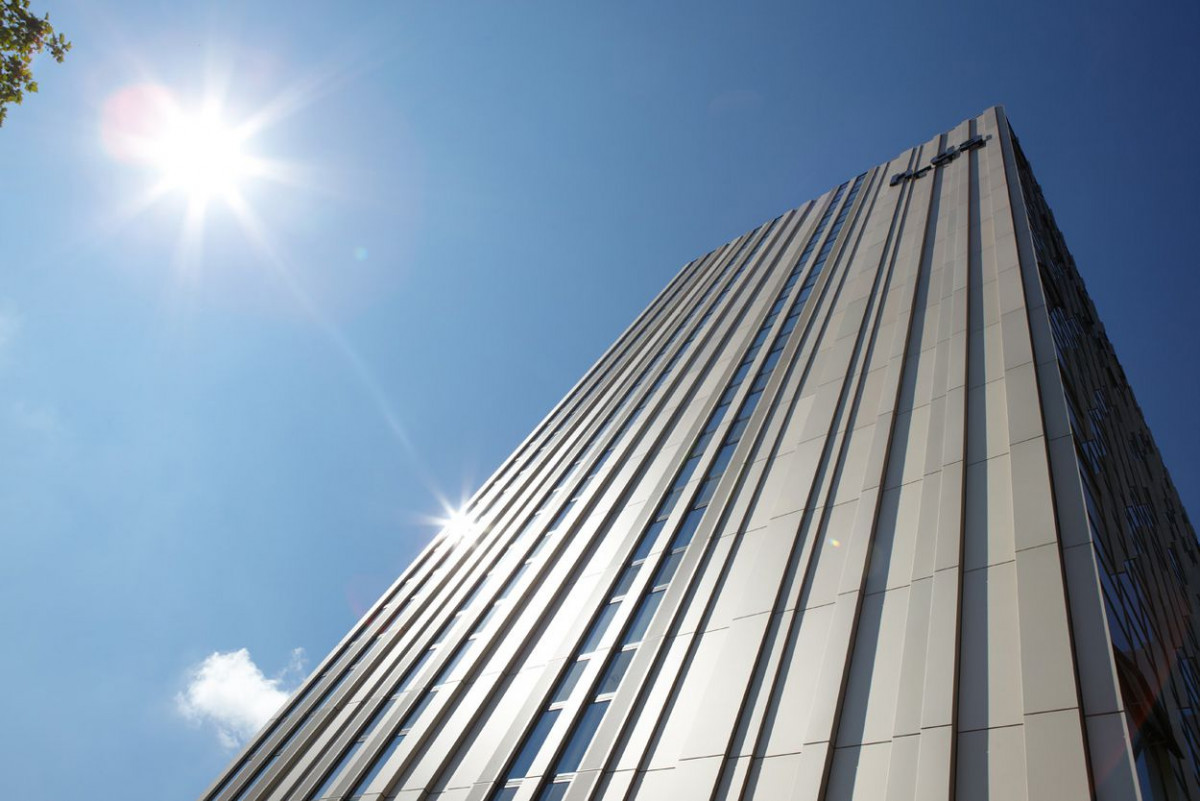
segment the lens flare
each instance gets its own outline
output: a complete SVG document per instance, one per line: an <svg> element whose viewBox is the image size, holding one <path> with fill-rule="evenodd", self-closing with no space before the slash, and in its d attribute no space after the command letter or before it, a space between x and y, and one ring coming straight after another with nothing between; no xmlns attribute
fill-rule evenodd
<svg viewBox="0 0 1200 801"><path fill-rule="evenodd" d="M238 193L247 179L259 172L258 161L246 152L248 135L244 126L235 126L224 119L221 108L213 102L207 102L194 109L188 109L163 87L151 84L125 88L113 95L105 105L102 116L102 143L113 158L151 168L157 175L156 193L180 192L190 200L203 202L215 197L230 199Z"/></svg>
<svg viewBox="0 0 1200 801"><path fill-rule="evenodd" d="M208 198L214 196L227 196L237 191L242 181L252 173L252 162L242 151L242 141L236 130L224 123L214 111L193 115L178 114L153 144L151 152L152 159L170 189L180 190L190 197Z"/></svg>

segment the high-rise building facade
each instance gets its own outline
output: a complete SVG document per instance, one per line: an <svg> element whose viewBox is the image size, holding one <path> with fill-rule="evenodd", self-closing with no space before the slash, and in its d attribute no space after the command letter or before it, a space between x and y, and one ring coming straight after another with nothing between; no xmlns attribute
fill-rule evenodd
<svg viewBox="0 0 1200 801"><path fill-rule="evenodd" d="M205 801L706 799L907 801L911 799L1200 799L1200 576L1196 538L1079 277L1002 109L982 114L688 264L417 559L204 795Z"/></svg>

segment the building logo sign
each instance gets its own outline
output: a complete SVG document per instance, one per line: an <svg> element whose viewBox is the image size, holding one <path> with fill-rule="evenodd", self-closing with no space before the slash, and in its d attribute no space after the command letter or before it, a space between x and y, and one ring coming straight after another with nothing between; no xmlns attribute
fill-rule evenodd
<svg viewBox="0 0 1200 801"><path fill-rule="evenodd" d="M928 172L951 162L961 154L984 146L990 137L975 135L956 146L952 146L931 159L929 164L919 169L914 168L901 173L894 174L891 178L889 185L894 186L908 180L920 179Z"/></svg>

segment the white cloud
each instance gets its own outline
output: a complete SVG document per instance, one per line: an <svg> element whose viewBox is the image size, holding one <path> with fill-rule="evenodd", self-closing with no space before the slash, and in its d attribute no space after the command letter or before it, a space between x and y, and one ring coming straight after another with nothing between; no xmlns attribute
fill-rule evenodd
<svg viewBox="0 0 1200 801"><path fill-rule="evenodd" d="M294 688L286 686L290 676L294 681L301 676L304 658L303 649L294 649L288 666L275 678L267 678L252 659L248 650L244 648L226 653L214 652L189 671L187 687L175 697L177 711L194 725L211 725L222 745L229 748L237 747L262 727L278 710Z"/></svg>

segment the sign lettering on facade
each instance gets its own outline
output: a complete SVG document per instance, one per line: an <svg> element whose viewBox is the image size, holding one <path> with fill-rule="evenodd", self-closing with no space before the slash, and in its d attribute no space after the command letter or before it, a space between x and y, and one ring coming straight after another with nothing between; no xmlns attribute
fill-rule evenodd
<svg viewBox="0 0 1200 801"><path fill-rule="evenodd" d="M956 146L952 146L931 159L930 164L918 169L914 168L901 173L894 174L891 178L889 185L894 186L906 180L919 179L931 170L949 163L961 154L984 146L990 137L984 137L980 135L975 135Z"/></svg>

